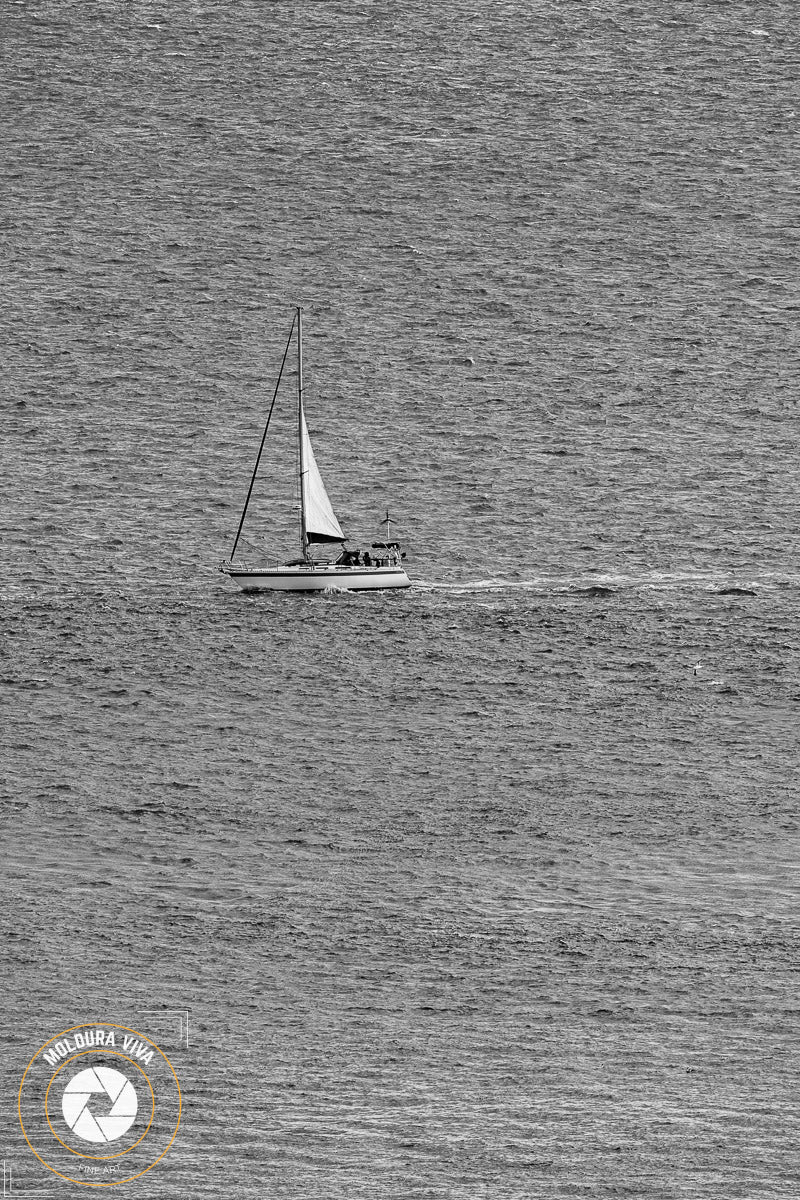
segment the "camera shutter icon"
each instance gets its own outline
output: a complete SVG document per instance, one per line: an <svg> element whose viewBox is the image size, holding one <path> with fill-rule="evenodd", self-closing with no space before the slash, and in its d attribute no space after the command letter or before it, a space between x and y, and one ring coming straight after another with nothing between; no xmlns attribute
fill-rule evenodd
<svg viewBox="0 0 800 1200"><path fill-rule="evenodd" d="M97 1066L80 1072L68 1082L62 1098L62 1112L66 1124L75 1135L85 1141L97 1143L108 1143L122 1137L135 1121L138 1110L138 1102L135 1090L130 1080L122 1073L112 1068Z"/></svg>

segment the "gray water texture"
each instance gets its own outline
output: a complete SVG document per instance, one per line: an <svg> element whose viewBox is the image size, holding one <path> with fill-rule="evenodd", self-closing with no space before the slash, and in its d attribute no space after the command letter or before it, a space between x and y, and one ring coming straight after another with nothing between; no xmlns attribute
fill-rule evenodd
<svg viewBox="0 0 800 1200"><path fill-rule="evenodd" d="M164 1033L185 1097L182 1129L166 1158L127 1190L157 1198L480 1200L636 1197L649 1200L795 1200L800 1191L798 1140L798 819L797 126L797 9L787 3L359 3L21 3L3 8L1 607L5 950L2 1149L21 1195L86 1195L41 1167L25 1145L15 1114L20 1075L38 1046L71 1023L99 1019L162 1031L150 1010L190 1012L191 1038ZM365 545L390 507L415 587L401 594L243 597L215 567L229 552L295 304L305 307L307 410L318 461L343 527ZM297 534L278 544L265 531L280 509L271 468L259 479L245 552L294 556Z"/></svg>

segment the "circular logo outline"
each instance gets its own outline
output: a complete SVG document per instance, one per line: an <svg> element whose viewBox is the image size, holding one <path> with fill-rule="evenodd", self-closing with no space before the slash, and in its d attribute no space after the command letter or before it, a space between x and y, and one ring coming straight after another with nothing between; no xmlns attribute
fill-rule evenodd
<svg viewBox="0 0 800 1200"><path fill-rule="evenodd" d="M101 1161L106 1161L124 1156L132 1150L142 1141L149 1131L155 1117L155 1097L152 1085L149 1078L139 1064L133 1059L119 1051L103 1049L103 1053L115 1055L133 1063L144 1077L150 1090L152 1103L151 1108L151 1117L144 1132L138 1140L126 1150L107 1156L92 1155L75 1150L64 1142L55 1131L52 1125L48 1108L48 1100L50 1089L58 1073L71 1062L82 1055L92 1053L98 1053L94 1047L82 1050L62 1062L53 1074L46 1090L44 1102L46 1119L54 1138L68 1151L79 1157Z"/></svg>
<svg viewBox="0 0 800 1200"><path fill-rule="evenodd" d="M182 1115L182 1093L177 1075L169 1059L157 1045L144 1035L131 1028L114 1023L99 1020L91 1022L84 1022L61 1031L46 1041L35 1053L25 1068L18 1093L18 1117L25 1140L34 1156L50 1171L59 1177L82 1186L105 1188L132 1181L151 1170L166 1154L174 1142L179 1129ZM143 1039L157 1051L167 1064L175 1082L178 1095L178 1111L176 1123L170 1139L166 1146L156 1159L141 1171L131 1176L103 1183L77 1179L64 1174L53 1167L35 1150L28 1137L22 1116L22 1095L25 1079L34 1063L47 1046L74 1031L97 1026L122 1030Z"/></svg>

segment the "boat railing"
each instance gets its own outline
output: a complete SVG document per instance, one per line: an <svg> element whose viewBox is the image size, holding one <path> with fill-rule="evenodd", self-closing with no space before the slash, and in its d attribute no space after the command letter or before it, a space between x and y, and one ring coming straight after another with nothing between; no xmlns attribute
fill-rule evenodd
<svg viewBox="0 0 800 1200"><path fill-rule="evenodd" d="M232 571L248 573L257 573L264 570L279 570L287 564L275 560L271 562L259 561L259 565L256 567L251 566L249 562L243 559L237 560L235 566L231 561L227 559L221 562L218 568L220 572L228 574Z"/></svg>
<svg viewBox="0 0 800 1200"><path fill-rule="evenodd" d="M397 550L380 556L374 555L369 557L368 561L363 561L341 564L331 560L291 560L287 563L276 560L269 562L260 559L257 566L251 566L248 560L238 559L235 565L228 559L222 561L217 569L221 572L229 575L233 572L247 574L256 574L270 570L280 571L299 566L326 571L331 570L350 570L362 572L369 569L377 570L389 568L397 570L403 570L402 560L406 556Z"/></svg>

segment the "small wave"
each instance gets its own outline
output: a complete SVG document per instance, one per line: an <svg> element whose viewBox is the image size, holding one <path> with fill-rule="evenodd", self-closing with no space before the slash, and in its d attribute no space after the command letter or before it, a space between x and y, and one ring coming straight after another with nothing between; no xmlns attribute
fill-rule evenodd
<svg viewBox="0 0 800 1200"><path fill-rule="evenodd" d="M593 597L606 597L614 594L614 589L606 586L594 584L584 588L577 589L578 593Z"/></svg>

